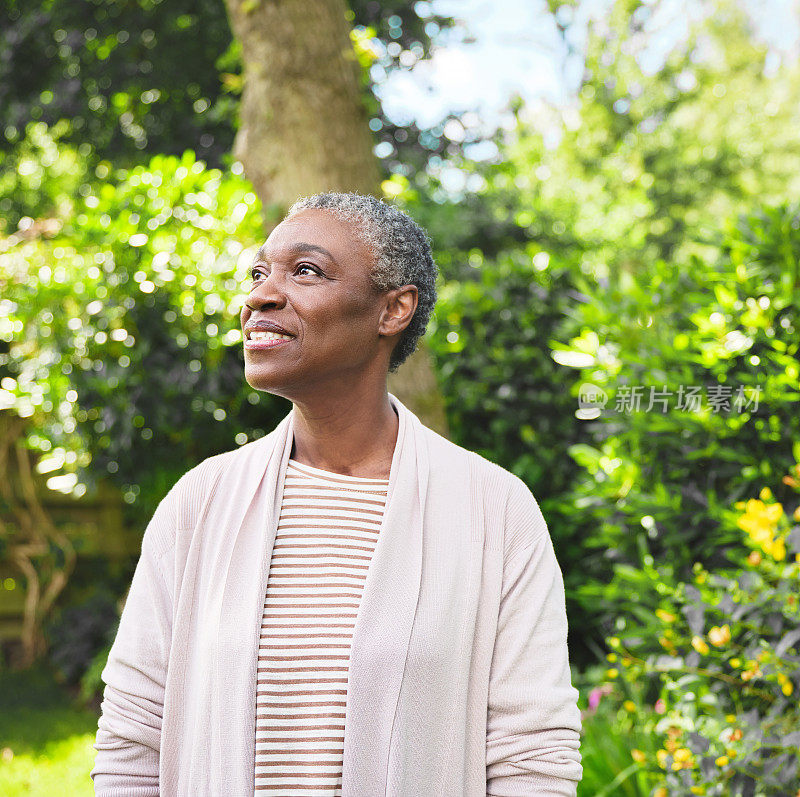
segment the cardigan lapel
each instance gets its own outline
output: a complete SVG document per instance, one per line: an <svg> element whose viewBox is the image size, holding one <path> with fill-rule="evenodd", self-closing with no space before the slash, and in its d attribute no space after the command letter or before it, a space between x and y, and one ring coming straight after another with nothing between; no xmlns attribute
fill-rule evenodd
<svg viewBox="0 0 800 797"><path fill-rule="evenodd" d="M213 652L210 694L205 698L212 718L211 739L202 741L213 751L206 761L217 769L209 774L209 783L227 784L230 795L252 795L255 759L255 708L259 634L264 602L267 575L277 524L277 516L287 462L291 451L293 415L291 411L272 432L247 446L222 476L218 500L213 502L213 511L204 521L208 530L217 530L211 577L208 587L203 591L208 610L204 613ZM231 761L248 762L244 770L229 765ZM207 793L197 783L199 795ZM194 751L194 755L203 755L202 751Z"/></svg>
<svg viewBox="0 0 800 797"><path fill-rule="evenodd" d="M390 400L399 415L398 435L390 471L386 508L356 617L350 654L346 708L342 785L342 797L373 797L386 794L390 744L421 582L423 517L428 475L428 454L419 419L390 393Z"/></svg>

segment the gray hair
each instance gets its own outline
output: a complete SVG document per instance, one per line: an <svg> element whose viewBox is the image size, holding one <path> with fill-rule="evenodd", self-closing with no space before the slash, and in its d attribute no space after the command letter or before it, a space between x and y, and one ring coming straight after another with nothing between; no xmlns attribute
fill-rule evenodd
<svg viewBox="0 0 800 797"><path fill-rule="evenodd" d="M393 372L416 350L418 341L425 331L437 298L436 282L438 270L433 258L429 235L411 217L394 206L372 196L349 192L326 192L300 198L291 206L285 218L307 209L325 209L355 224L356 231L375 253L376 262L370 275L376 290L383 291L409 284L415 285L418 290L418 303L411 321L401 334L390 358L389 371Z"/></svg>

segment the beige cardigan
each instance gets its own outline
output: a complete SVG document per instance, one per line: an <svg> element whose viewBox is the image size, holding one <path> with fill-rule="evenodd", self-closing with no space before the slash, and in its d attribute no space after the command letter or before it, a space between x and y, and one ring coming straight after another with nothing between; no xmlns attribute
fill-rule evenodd
<svg viewBox="0 0 800 797"><path fill-rule="evenodd" d="M579 749L581 721L569 668L563 580L545 520L530 490L517 476L433 432L393 395L388 395L399 416L399 431L390 471L387 506L354 626L348 678L342 797L460 797L558 795L574 797L582 772ZM97 795L108 797L248 797L254 793L255 699L259 627L287 460L292 448L293 409L271 433L238 449L209 458L182 476L161 502L148 525L114 644L101 677L105 686L91 774Z"/></svg>

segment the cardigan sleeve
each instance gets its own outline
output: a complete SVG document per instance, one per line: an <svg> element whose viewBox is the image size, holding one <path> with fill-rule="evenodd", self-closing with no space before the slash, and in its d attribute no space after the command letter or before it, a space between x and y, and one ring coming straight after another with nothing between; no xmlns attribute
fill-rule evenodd
<svg viewBox="0 0 800 797"><path fill-rule="evenodd" d="M524 482L514 477L506 512L507 559L504 569L497 630L490 673L486 743L487 795L494 797L575 797L582 774L580 747L581 722L577 690L572 686L567 647L567 622L563 580L546 523L536 501Z"/></svg>
<svg viewBox="0 0 800 797"><path fill-rule="evenodd" d="M94 748L97 752L91 774L96 794L102 797L159 797L160 745L165 686L172 628L172 605L171 584L164 561L173 547L176 521L176 491L174 487L160 503L145 531L139 557L107 662L101 674L105 687Z"/></svg>

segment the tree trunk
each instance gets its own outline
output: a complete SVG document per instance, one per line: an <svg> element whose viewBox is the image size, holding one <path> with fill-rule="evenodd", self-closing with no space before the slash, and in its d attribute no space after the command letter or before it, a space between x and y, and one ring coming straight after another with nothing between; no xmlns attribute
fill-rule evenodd
<svg viewBox="0 0 800 797"><path fill-rule="evenodd" d="M351 191L380 196L380 177L361 94L357 61L352 47L344 0L226 0L232 31L241 44L245 83L240 106L240 125L233 151L263 204L266 228L273 226L298 197L330 190ZM389 390L418 415L424 423L444 435L448 434L443 405L424 341L419 348L388 380Z"/></svg>
<svg viewBox="0 0 800 797"><path fill-rule="evenodd" d="M379 174L360 90L358 67L350 39L344 0L226 0L233 33L241 43L244 72L244 86L240 108L240 125L234 151L267 210L282 212L300 195L330 190L347 190L376 195L379 190Z"/></svg>

